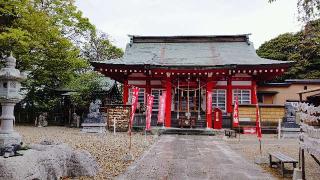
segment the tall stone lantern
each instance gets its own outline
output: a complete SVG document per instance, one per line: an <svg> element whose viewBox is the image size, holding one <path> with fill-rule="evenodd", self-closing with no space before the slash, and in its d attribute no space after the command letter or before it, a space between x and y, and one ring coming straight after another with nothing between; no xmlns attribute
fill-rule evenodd
<svg viewBox="0 0 320 180"><path fill-rule="evenodd" d="M14 113L14 108L15 104L19 102L22 98L22 95L20 94L21 82L27 78L27 74L24 72L20 73L20 71L15 68L16 64L16 59L11 55L5 59L5 67L0 69L0 103L2 107L2 114L0 117L1 122L0 131L0 147L4 147L8 145L15 144L19 144L21 141L21 137L18 133L14 131L13 127L15 118Z"/></svg>

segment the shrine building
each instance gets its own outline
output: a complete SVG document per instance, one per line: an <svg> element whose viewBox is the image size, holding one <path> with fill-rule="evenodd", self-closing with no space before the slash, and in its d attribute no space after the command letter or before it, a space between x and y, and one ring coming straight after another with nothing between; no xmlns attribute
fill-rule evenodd
<svg viewBox="0 0 320 180"><path fill-rule="evenodd" d="M257 103L256 89L259 82L269 81L284 73L290 65L291 62L266 59L258 56L252 44L249 40L249 34L237 35L201 36L130 36L130 43L128 43L123 57L118 59L91 62L95 70L123 84L123 104L130 104L131 96L131 87L135 86L140 88L138 100L141 109L146 102L146 94L150 94L154 95L153 113L151 125L157 125L157 114L159 102L159 97L163 91L166 91L166 96L165 119L164 123L165 127L181 127L193 123L195 127L208 128L221 128L222 125L230 125L230 121L233 110L233 103L237 95L240 105L248 105ZM208 92L212 91L212 108L207 108ZM135 123L139 123L139 117L143 117L143 109L141 113L137 112Z"/></svg>

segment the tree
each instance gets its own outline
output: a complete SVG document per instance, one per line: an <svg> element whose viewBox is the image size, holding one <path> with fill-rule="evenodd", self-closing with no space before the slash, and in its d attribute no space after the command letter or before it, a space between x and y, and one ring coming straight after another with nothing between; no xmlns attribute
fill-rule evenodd
<svg viewBox="0 0 320 180"><path fill-rule="evenodd" d="M83 17L82 14L76 7L73 0L0 0L0 56L4 57L12 51L17 60L17 67L21 70L26 70L30 72L28 80L23 83L28 92L24 101L27 103L27 107L31 107L38 111L48 111L52 109L59 97L56 93L55 90L68 84L78 78L82 78L80 74L89 70L90 65L86 58L82 54L82 47L87 43L91 41L91 35L96 33L96 28L90 23L88 19Z"/></svg>
<svg viewBox="0 0 320 180"><path fill-rule="evenodd" d="M257 51L257 54L262 57L267 58L288 61L294 61L292 66L285 75L278 80L289 78L320 78L320 18L319 20L311 21L307 23L302 31L295 33L289 33L283 34L261 45Z"/></svg>
<svg viewBox="0 0 320 180"><path fill-rule="evenodd" d="M102 75L97 72L91 71L92 72L87 72L79 75L71 80L66 86L66 87L74 92L71 96L72 103L79 107L83 107L88 105L92 99L90 99L94 96L95 92L100 92L104 90L104 88L108 86L108 81L105 81L106 78Z"/></svg>
<svg viewBox="0 0 320 180"><path fill-rule="evenodd" d="M318 18L320 18L320 1L318 0L298 0L297 3L299 17L299 21L300 20L304 22L308 22L314 20ZM269 0L270 3L275 1L277 0Z"/></svg>
<svg viewBox="0 0 320 180"><path fill-rule="evenodd" d="M83 49L83 56L89 61L101 61L105 60L114 59L121 57L123 53L122 49L115 47L117 46L112 45L106 33L98 32L96 33L92 33L91 36L90 41L86 43Z"/></svg>

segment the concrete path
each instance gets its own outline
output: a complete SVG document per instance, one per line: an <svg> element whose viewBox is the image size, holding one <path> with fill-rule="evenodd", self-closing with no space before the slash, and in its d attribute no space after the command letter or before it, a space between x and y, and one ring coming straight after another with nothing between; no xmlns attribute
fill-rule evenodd
<svg viewBox="0 0 320 180"><path fill-rule="evenodd" d="M124 174L118 177L117 179L135 180L148 179L161 179L184 180L219 179L228 180L269 179L273 179L271 176L263 172L263 170L253 163L246 160L241 156L229 148L222 140L215 137L203 136L189 136L167 135L163 135L142 157L131 165Z"/></svg>

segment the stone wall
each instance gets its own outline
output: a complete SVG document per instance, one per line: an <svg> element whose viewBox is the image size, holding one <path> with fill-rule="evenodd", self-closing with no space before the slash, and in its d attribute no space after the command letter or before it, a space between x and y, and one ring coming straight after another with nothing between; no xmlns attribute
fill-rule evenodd
<svg viewBox="0 0 320 180"><path fill-rule="evenodd" d="M114 123L115 121L116 131L119 132L124 132L128 131L129 127L130 115L130 110L131 106L126 106L121 105L117 106L114 106L106 107L105 111L107 112L107 122L108 130L113 131L114 129Z"/></svg>
<svg viewBox="0 0 320 180"><path fill-rule="evenodd" d="M283 118L285 114L285 110L284 106L278 105L259 105L261 117L261 121L262 125L277 125L278 121L278 120ZM240 124L249 124L256 121L256 106L254 105L240 105L239 108L239 109Z"/></svg>

